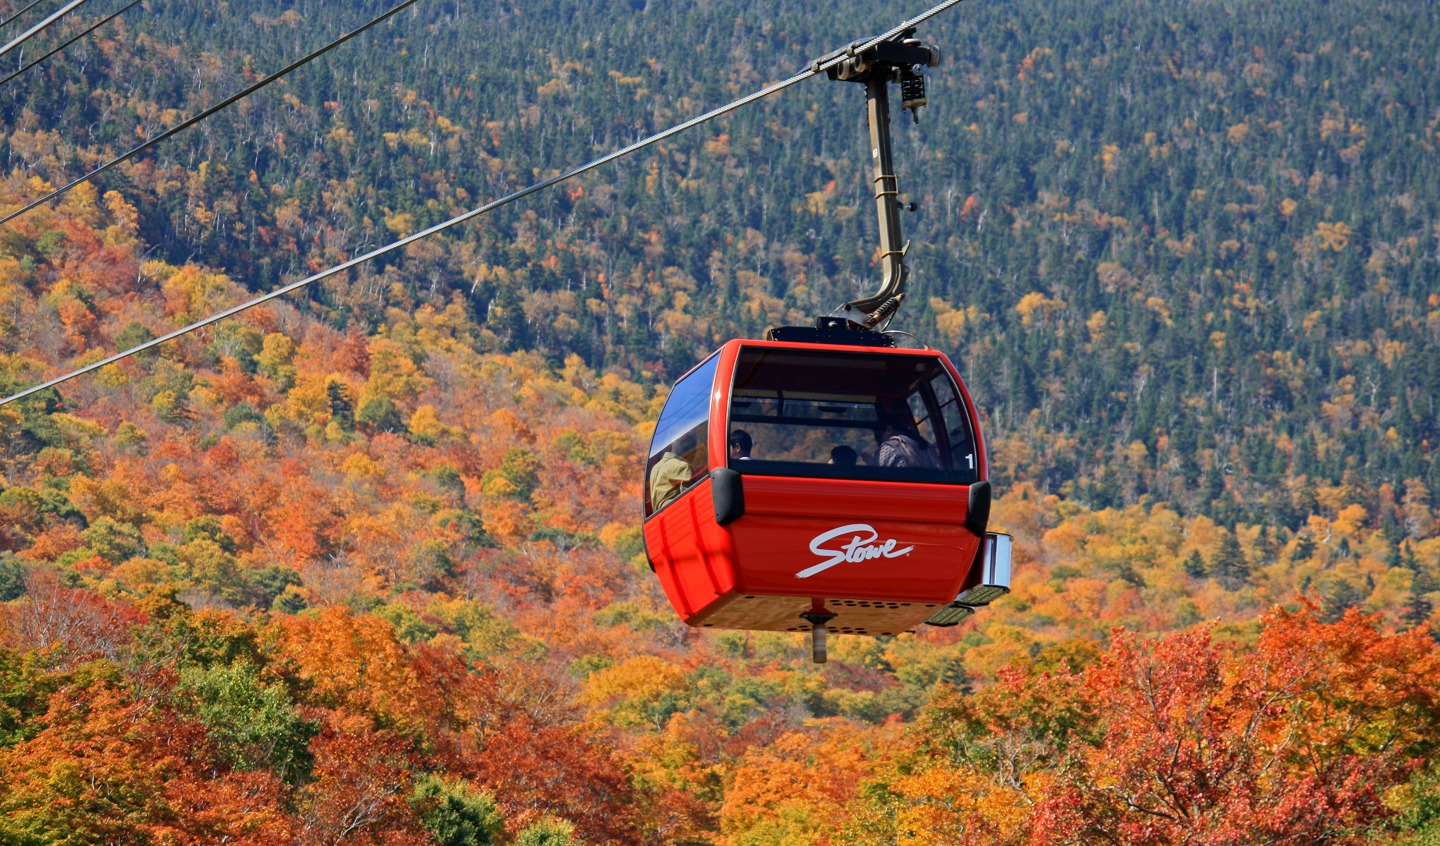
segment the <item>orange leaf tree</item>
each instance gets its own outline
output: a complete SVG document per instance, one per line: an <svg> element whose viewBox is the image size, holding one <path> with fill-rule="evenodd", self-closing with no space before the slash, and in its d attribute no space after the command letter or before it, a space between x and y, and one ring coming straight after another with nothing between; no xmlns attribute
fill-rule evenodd
<svg viewBox="0 0 1440 846"><path fill-rule="evenodd" d="M1105 842L1127 844L1360 843L1369 827L1388 813L1378 796L1384 788L1404 782L1418 760L1432 752L1440 723L1440 654L1425 630L1383 635L1375 620L1352 611L1339 621L1326 625L1307 610L1269 614L1254 653L1228 656L1203 631L1174 635L1148 646L1128 633L1118 637L1100 664L1085 675L1084 693L1104 725L1099 739L1076 747L1068 769L1034 811L1031 842L1038 844Z"/></svg>

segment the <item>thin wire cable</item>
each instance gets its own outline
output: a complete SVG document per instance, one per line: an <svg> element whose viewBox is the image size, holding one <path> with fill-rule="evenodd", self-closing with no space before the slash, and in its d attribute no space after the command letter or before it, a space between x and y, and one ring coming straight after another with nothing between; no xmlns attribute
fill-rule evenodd
<svg viewBox="0 0 1440 846"><path fill-rule="evenodd" d="M0 86L2 86L48 58L61 51L66 47L112 20L135 5L142 0L131 0L126 5L97 21L51 50L38 58L33 60L0 81Z"/></svg>
<svg viewBox="0 0 1440 846"><path fill-rule="evenodd" d="M255 83L141 144L101 166L0 219L2 225L65 193L72 188L101 174L251 94L336 47L357 36L417 2L419 0L405 0L380 16L277 72Z"/></svg>
<svg viewBox="0 0 1440 846"><path fill-rule="evenodd" d="M86 0L72 0L72 1L0 49L0 57L8 52L71 11Z"/></svg>
<svg viewBox="0 0 1440 846"><path fill-rule="evenodd" d="M354 267L475 218L495 209L625 156L763 98L779 92L841 63L854 55L892 38L964 0L947 0L926 13L868 41L861 41L814 62L807 68L787 79L580 166L511 194L313 275L91 364L26 389L0 400L2 406L124 359Z"/></svg>
<svg viewBox="0 0 1440 846"><path fill-rule="evenodd" d="M43 0L33 0L30 3L7 19L0 22L0 28L7 26L31 10Z"/></svg>

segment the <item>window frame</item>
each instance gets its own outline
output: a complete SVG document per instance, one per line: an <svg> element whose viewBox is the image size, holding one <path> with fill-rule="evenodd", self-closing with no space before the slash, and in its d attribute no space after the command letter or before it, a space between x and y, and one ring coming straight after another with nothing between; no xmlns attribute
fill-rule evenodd
<svg viewBox="0 0 1440 846"><path fill-rule="evenodd" d="M647 520L680 499L709 473L708 442L710 427L711 404L720 364L720 351L716 351L674 382L657 419L646 460L642 496L643 512ZM655 466L686 435L694 436L696 443L689 462L692 468L692 475L681 487L679 493L662 503L659 508L652 508L651 479ZM687 417L682 423L690 423L689 429L673 426L666 430L667 414L677 400L687 404L683 413ZM695 415L693 400L702 397L704 402L699 405L704 415ZM696 453L707 456L707 460L700 463L700 469L694 470ZM697 393L707 368L710 372L702 394ZM696 390L681 394L681 389L693 384ZM662 441L662 436L674 436Z"/></svg>
<svg viewBox="0 0 1440 846"><path fill-rule="evenodd" d="M822 462L757 458L727 460L727 466L743 475L935 484L965 486L979 480L981 464L976 433L977 427L967 392L941 353L919 354L845 349L743 346L737 352L726 396L725 439L738 428L746 428L753 437L756 431L746 427L791 425L813 429L832 428L850 433L867 432L872 437L886 406L902 407L915 418L910 398L918 396L926 417L914 421L917 426L928 419L934 440L931 445L942 464L942 469L886 467L866 463L843 467ZM858 425L855 419L830 420L814 417L790 417L784 414L785 389L775 389L776 415L736 412L736 400L765 399L737 385L743 374L752 381L765 365L764 358L776 353L799 358L811 357L832 362L842 358L883 362L887 371L924 361L930 368L916 371L916 377L906 392L863 394L873 396L874 426ZM795 403L831 403L865 407L864 403L849 398L831 397L824 399L803 396L794 398ZM935 379L943 377L952 398L942 403L934 388ZM971 466L964 466L964 456L956 446L970 445ZM804 385L804 380L780 380ZM870 450L857 450L862 456Z"/></svg>

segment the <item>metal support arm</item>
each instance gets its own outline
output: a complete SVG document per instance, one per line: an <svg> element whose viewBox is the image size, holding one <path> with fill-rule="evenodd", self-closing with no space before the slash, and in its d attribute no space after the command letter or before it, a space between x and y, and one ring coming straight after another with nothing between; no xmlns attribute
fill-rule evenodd
<svg viewBox="0 0 1440 846"><path fill-rule="evenodd" d="M901 33L897 40L883 42L827 70L830 79L865 83L876 206L878 213L883 280L881 289L872 296L844 304L844 313L848 320L861 327L870 328L893 313L904 295L908 272L903 260L908 246L902 242L898 180L894 170L890 124L889 83L900 82L905 99L902 107L916 112L925 102L921 68L939 64L939 50L909 37L911 32Z"/></svg>

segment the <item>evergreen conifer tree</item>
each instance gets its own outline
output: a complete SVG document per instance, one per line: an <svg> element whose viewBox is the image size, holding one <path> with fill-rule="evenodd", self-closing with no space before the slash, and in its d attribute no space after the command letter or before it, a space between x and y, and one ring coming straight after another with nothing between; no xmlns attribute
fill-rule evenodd
<svg viewBox="0 0 1440 846"><path fill-rule="evenodd" d="M1245 583L1249 574L1248 565L1238 540L1233 532L1225 535L1209 564L1208 573L1228 589L1237 589Z"/></svg>

